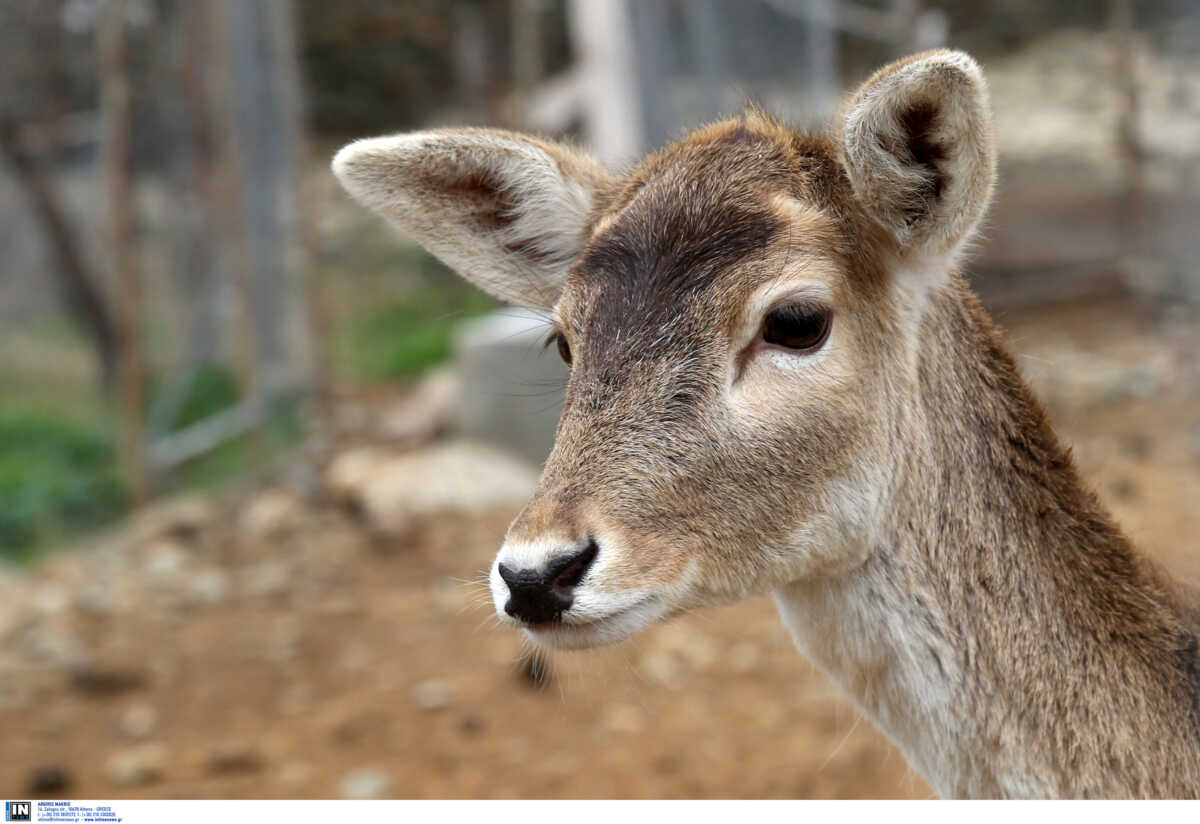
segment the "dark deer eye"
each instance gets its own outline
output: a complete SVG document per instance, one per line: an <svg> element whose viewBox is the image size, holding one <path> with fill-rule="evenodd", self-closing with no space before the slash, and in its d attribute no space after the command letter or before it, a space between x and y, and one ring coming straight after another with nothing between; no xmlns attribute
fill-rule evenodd
<svg viewBox="0 0 1200 824"><path fill-rule="evenodd" d="M546 340L545 345L548 348L552 343L556 345L561 358L569 367L572 363L572 354L568 343L564 335L560 331L555 331L550 334Z"/></svg>
<svg viewBox="0 0 1200 824"><path fill-rule="evenodd" d="M822 306L810 304L791 304L775 308L767 316L763 324L762 337L764 342L803 352L811 352L820 348L828 338L831 325L831 311Z"/></svg>

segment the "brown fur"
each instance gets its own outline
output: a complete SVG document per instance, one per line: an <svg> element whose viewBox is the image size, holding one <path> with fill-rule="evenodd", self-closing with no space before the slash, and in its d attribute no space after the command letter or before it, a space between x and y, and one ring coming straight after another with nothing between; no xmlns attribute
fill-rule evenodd
<svg viewBox="0 0 1200 824"><path fill-rule="evenodd" d="M551 310L574 357L563 416L539 489L510 529L504 551L533 566L562 548L597 541L597 562L581 582L592 604L538 640L578 646L623 637L655 618L773 590L798 645L847 689L942 794L978 796L1195 796L1200 790L1200 596L1183 592L1129 545L1082 482L984 311L953 267L991 197L995 162L985 84L975 63L960 53L934 52L884 68L851 100L844 122L827 137L798 134L758 110L706 127L617 178L563 147L504 132L447 132L365 142L342 151L334 167L354 194L420 238L470 278L500 294ZM831 340L815 355L775 351L757 338L763 316L779 300L815 301L833 312ZM528 207L527 192L556 191L589 198L586 213ZM552 231L575 242L570 265L554 265L565 253L540 234Z"/></svg>

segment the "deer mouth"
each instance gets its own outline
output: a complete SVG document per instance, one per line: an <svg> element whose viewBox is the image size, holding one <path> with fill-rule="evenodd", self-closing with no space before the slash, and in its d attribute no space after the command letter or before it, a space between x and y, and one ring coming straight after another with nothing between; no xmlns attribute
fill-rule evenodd
<svg viewBox="0 0 1200 824"><path fill-rule="evenodd" d="M563 615L561 620L541 622L524 626L524 631L531 640L544 647L555 649L580 649L617 643L632 637L654 623L667 612L667 605L657 596L649 595L631 604L601 616L582 615L575 619L568 613Z"/></svg>

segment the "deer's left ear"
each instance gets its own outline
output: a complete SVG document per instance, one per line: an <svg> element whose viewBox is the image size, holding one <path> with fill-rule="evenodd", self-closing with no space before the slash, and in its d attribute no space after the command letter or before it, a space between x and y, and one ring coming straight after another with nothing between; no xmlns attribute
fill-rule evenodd
<svg viewBox="0 0 1200 824"><path fill-rule="evenodd" d="M865 211L893 235L905 257L953 256L974 231L990 202L996 163L989 94L978 64L966 53L942 50L917 55L885 67L868 80L852 99L844 124L843 143L845 165L854 190Z"/></svg>

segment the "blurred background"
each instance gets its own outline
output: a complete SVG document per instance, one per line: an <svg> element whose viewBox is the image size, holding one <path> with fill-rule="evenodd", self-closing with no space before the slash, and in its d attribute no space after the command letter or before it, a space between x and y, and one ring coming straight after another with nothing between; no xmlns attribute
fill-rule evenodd
<svg viewBox="0 0 1200 824"><path fill-rule="evenodd" d="M496 304L345 198L327 170L331 153L351 138L440 125L496 125L574 139L617 167L753 100L801 126L820 127L875 67L916 50L946 45L970 50L982 63L992 88L1002 169L996 200L969 269L1090 480L1134 539L1182 575L1200 574L1200 193L1200 7L1186 0L963 0L460 0L0 0L0 723L5 731L0 783L6 797L703 797L928 796L927 788L822 675L795 654L767 599L687 617L614 649L533 659L512 632L495 628L483 576L508 522L529 494L552 439L566 376L556 355L541 353L542 320Z"/></svg>

